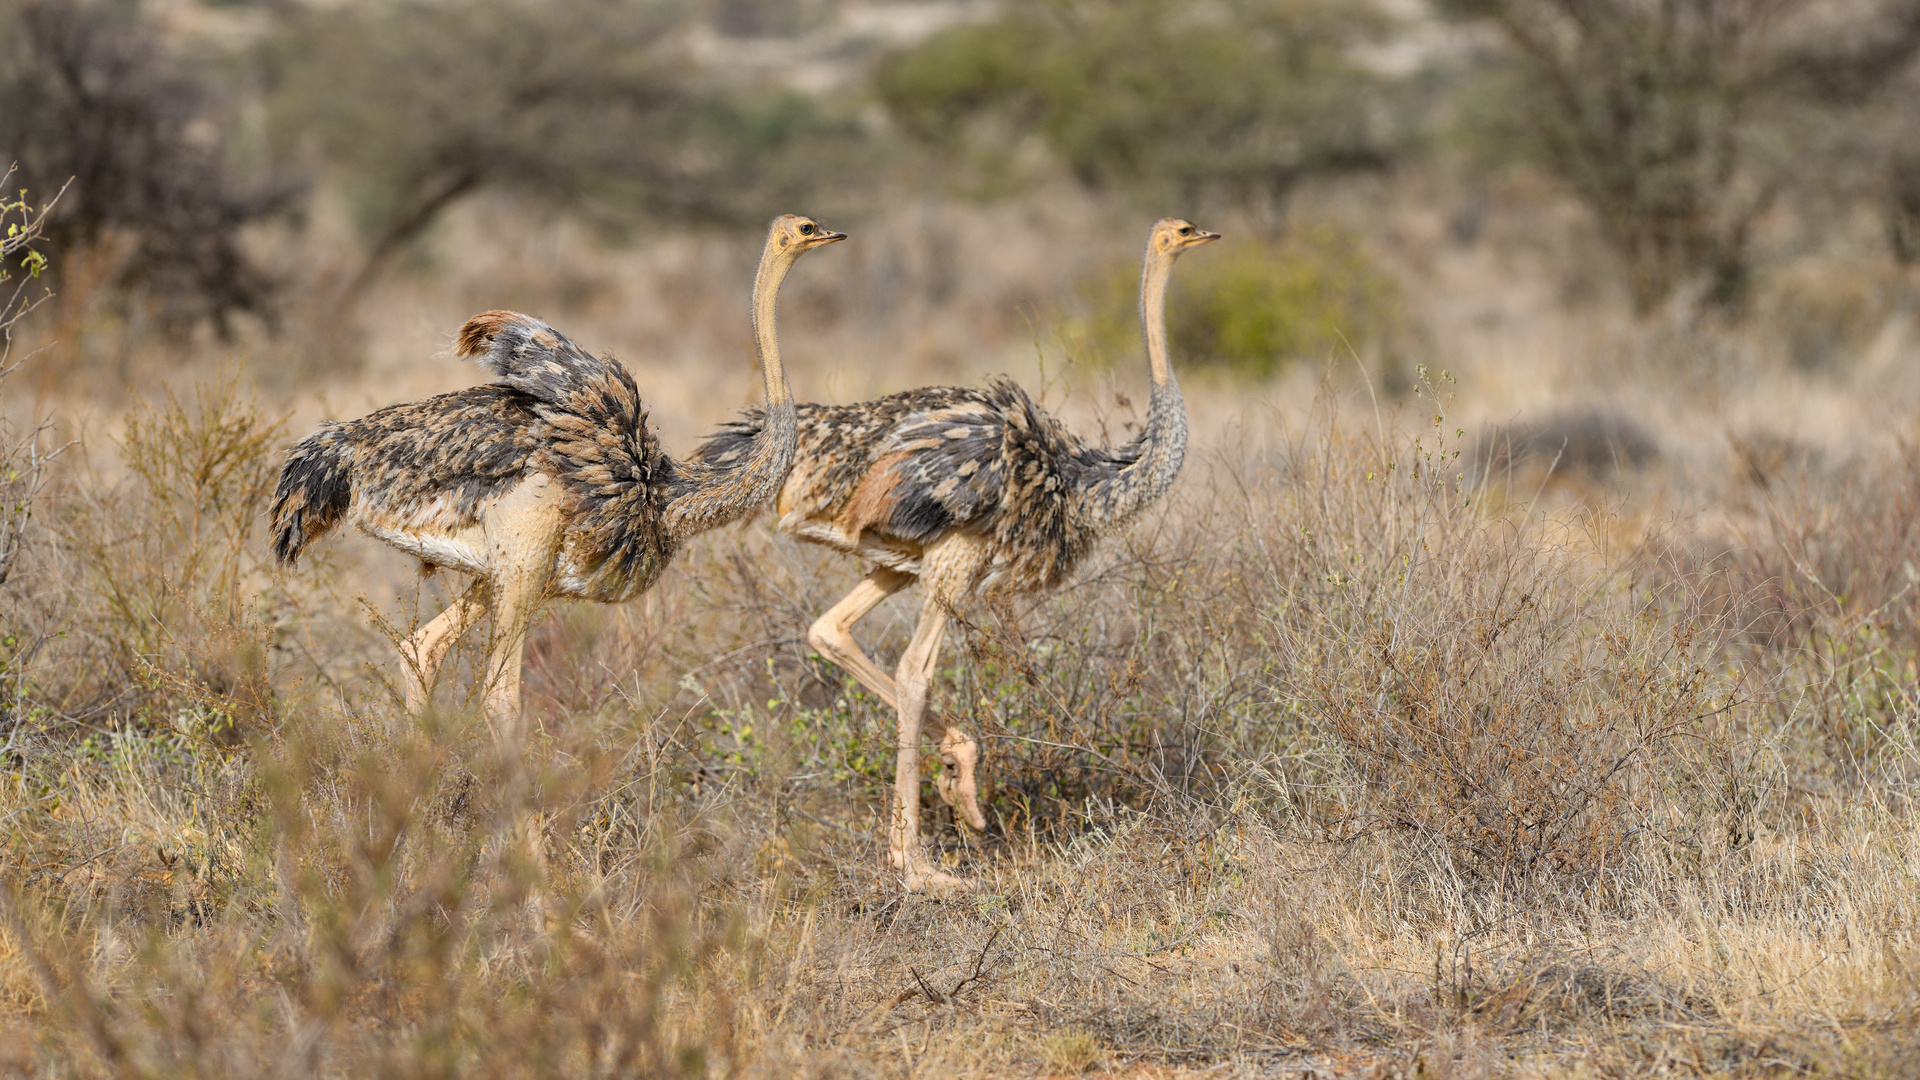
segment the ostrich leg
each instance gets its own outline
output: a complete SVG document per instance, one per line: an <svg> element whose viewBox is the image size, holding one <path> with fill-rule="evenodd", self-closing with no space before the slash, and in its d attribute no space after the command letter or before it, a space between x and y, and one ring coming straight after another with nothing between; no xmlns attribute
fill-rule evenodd
<svg viewBox="0 0 1920 1080"><path fill-rule="evenodd" d="M525 639L544 581L534 579L536 575L523 573L503 588L497 587L496 619L487 668L485 706L488 721L499 746L517 751L524 745L525 723L520 700Z"/></svg>
<svg viewBox="0 0 1920 1080"><path fill-rule="evenodd" d="M887 597L912 583L911 575L877 566L845 597L813 623L807 634L809 644L827 660L853 675L862 685L882 699L889 708L898 709L893 679L868 658L851 633L852 627Z"/></svg>
<svg viewBox="0 0 1920 1080"><path fill-rule="evenodd" d="M521 482L490 511L485 524L490 564L491 607L496 617L486 676L486 713L500 747L518 749L523 745L525 732L520 700L522 660L527 632L540 602L545 599L562 530L561 492L557 481L538 473Z"/></svg>
<svg viewBox="0 0 1920 1080"><path fill-rule="evenodd" d="M897 713L900 705L894 680L866 656L851 632L853 626L887 597L912 583L911 575L879 566L858 584L855 589L811 625L807 641L826 659L847 671ZM978 832L985 829L986 823L977 801L978 744L957 725L946 725L936 717L932 722L941 728L938 746L945 767L935 785L943 802L959 811L962 820Z"/></svg>
<svg viewBox="0 0 1920 1080"><path fill-rule="evenodd" d="M933 670L936 662L948 612L938 598L929 592L918 626L900 662L897 673L898 723L896 773L896 794L893 804L894 819L889 832L890 862L905 873L907 891L966 887L969 883L926 863L918 838L920 734Z"/></svg>
<svg viewBox="0 0 1920 1080"><path fill-rule="evenodd" d="M449 648L472 628L487 611L487 581L480 580L475 582L436 617L409 637L404 650L406 707L410 713L419 713L429 705L438 670Z"/></svg>

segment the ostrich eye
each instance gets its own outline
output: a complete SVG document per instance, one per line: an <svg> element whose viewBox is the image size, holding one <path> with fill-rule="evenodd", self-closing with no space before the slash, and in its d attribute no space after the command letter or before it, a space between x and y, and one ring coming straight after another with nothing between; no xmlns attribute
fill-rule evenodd
<svg viewBox="0 0 1920 1080"><path fill-rule="evenodd" d="M799 231L803 236L812 235L814 231L814 226L810 223L804 223L799 226Z"/></svg>
<svg viewBox="0 0 1920 1080"><path fill-rule="evenodd" d="M1178 230L1180 235L1185 236L1191 235L1193 231L1192 226L1183 226Z"/></svg>

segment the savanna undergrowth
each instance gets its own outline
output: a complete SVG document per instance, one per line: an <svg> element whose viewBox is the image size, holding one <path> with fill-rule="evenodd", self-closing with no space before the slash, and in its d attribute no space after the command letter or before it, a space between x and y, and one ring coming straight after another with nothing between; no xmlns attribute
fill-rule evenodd
<svg viewBox="0 0 1920 1080"><path fill-rule="evenodd" d="M1896 690L1907 595L1887 573L1804 571L1868 583L1756 622L1741 604L1780 588L1790 543L1619 542L1603 513L1558 520L1506 505L1459 462L1466 435L1438 413L1411 431L1329 408L1273 451L1208 447L1167 504L1054 595L985 599L963 611L933 700L987 746L987 833L967 833L926 793L936 857L983 888L943 899L902 896L883 859L891 714L805 647L805 627L861 569L778 539L765 519L704 538L648 597L620 608L566 607L542 622L529 648L527 692L538 733L524 760L499 760L475 712L472 645L425 716L394 708L351 593L371 577L344 559L290 577L268 567L256 527L282 432L242 397L198 390L132 415L112 484L55 484L33 581L9 580L58 644L18 676L32 711L7 713L0 904L0 1059L13 1071L65 1076L200 1075L997 1075L1155 1065L1430 1074L1586 1065L1619 1076L1688 1060L1698 1072L1898 1070L1917 1012L1912 808L1900 788L1911 745L1882 735L1869 768L1839 777L1817 732L1829 708L1882 734L1912 729L1911 696ZM904 644L913 610L896 600L860 625L882 663ZM1763 537L1827 536L1778 497L1745 521ZM1881 693L1833 673L1840 641L1890 671ZM420 597L366 598L388 630L406 630ZM1853 524L1903 551L1892 517ZM1862 477L1859 491L1902 492L1897 471Z"/></svg>

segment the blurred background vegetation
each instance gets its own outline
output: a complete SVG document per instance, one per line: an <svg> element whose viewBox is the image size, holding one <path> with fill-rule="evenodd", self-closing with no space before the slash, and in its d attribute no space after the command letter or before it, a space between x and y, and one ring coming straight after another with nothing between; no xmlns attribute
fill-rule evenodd
<svg viewBox="0 0 1920 1080"><path fill-rule="evenodd" d="M1191 358L1260 379L1338 348L1411 348L1380 233L1385 217L1363 206L1329 223L1325 193L1364 189L1377 207L1410 197L1443 207L1456 243L1478 243L1489 207L1523 189L1545 219L1557 205L1578 221L1559 253L1588 277L1572 287L1623 295L1637 319L1671 308L1738 323L1768 296L1823 317L1890 311L1896 273L1920 257L1920 154L1913 151L1920 5L1904 0L1231 0L1199 6L1163 0L907 0L861 3L826 0L354 0L344 3L146 0L0 0L0 152L29 191L70 190L46 223L68 365L126 381L160 342L301 338L299 368L350 369L365 353L362 299L380 282L429 280L471 254L445 242L450 215L469 211L468 241L506 234L500 220L564 220L607 250L645 251L670 237L748 229L790 205L844 218L903 206L1069 206L1128 227L1169 211L1207 220L1253 241L1185 282L1176 324ZM1123 351L1122 245L1094 235L1051 287L1015 289L1042 311L1078 312L1102 350ZM1856 278L1829 298L1799 266L1839 256ZM1796 341L1796 363L1819 365L1820 341Z"/></svg>
<svg viewBox="0 0 1920 1080"><path fill-rule="evenodd" d="M1088 188L1126 190L1148 203L1196 206L1238 206L1277 220L1292 187L1306 176L1388 166L1400 124L1390 82L1367 70L1356 50L1386 34L1389 23L1368 5L1318 2L1239 2L1196 13L1192 5L1151 0L1135 3L1014 3L984 20L956 25L886 59L874 74L874 89L900 127L938 155L972 164L988 181L1009 171L1023 146L1045 147L1047 166L1063 168Z"/></svg>

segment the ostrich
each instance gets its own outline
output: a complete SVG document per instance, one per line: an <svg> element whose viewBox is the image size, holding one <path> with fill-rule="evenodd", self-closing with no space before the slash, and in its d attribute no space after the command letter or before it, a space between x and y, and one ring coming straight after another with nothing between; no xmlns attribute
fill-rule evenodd
<svg viewBox="0 0 1920 1080"><path fill-rule="evenodd" d="M1185 249L1220 238L1183 220L1167 218L1152 227L1143 266L1140 309L1152 383L1147 425L1120 448L1093 447L1073 435L1010 380L998 379L985 388L927 387L852 405L799 405L799 453L776 502L782 532L865 559L874 566L854 590L811 625L807 641L898 712L897 761L888 856L911 890L958 887L967 883L928 864L918 844L919 742L930 682L949 612L976 589L1026 593L1060 584L1102 534L1119 529L1168 487L1183 463L1187 433L1183 400L1169 364L1164 319L1165 293L1174 263ZM881 601L917 580L926 588L918 624L892 678L864 654L850 630ZM936 789L975 830L986 826L976 798L977 742L964 731L935 717L933 723L945 765ZM767 426L766 413L750 411L702 444L695 459L724 467L750 456Z"/></svg>
<svg viewBox="0 0 1920 1080"><path fill-rule="evenodd" d="M594 357L541 320L499 309L474 316L458 332L456 354L477 357L499 377L495 382L382 409L356 420L329 424L294 446L279 479L271 507L275 554L287 565L342 520L420 559L424 573L446 566L476 579L459 598L402 644L408 710L424 708L445 651L491 610L496 624L487 669L486 712L498 740L517 744L520 732L520 674L526 629L543 599L562 597L617 604L649 588L685 539L748 514L773 495L790 470L796 443L795 410L778 351L774 321L777 290L801 253L846 238L805 217L785 214L772 222L753 286L752 324L764 381L767 423L727 463L681 462L668 455L650 427L634 380L617 360Z"/></svg>

